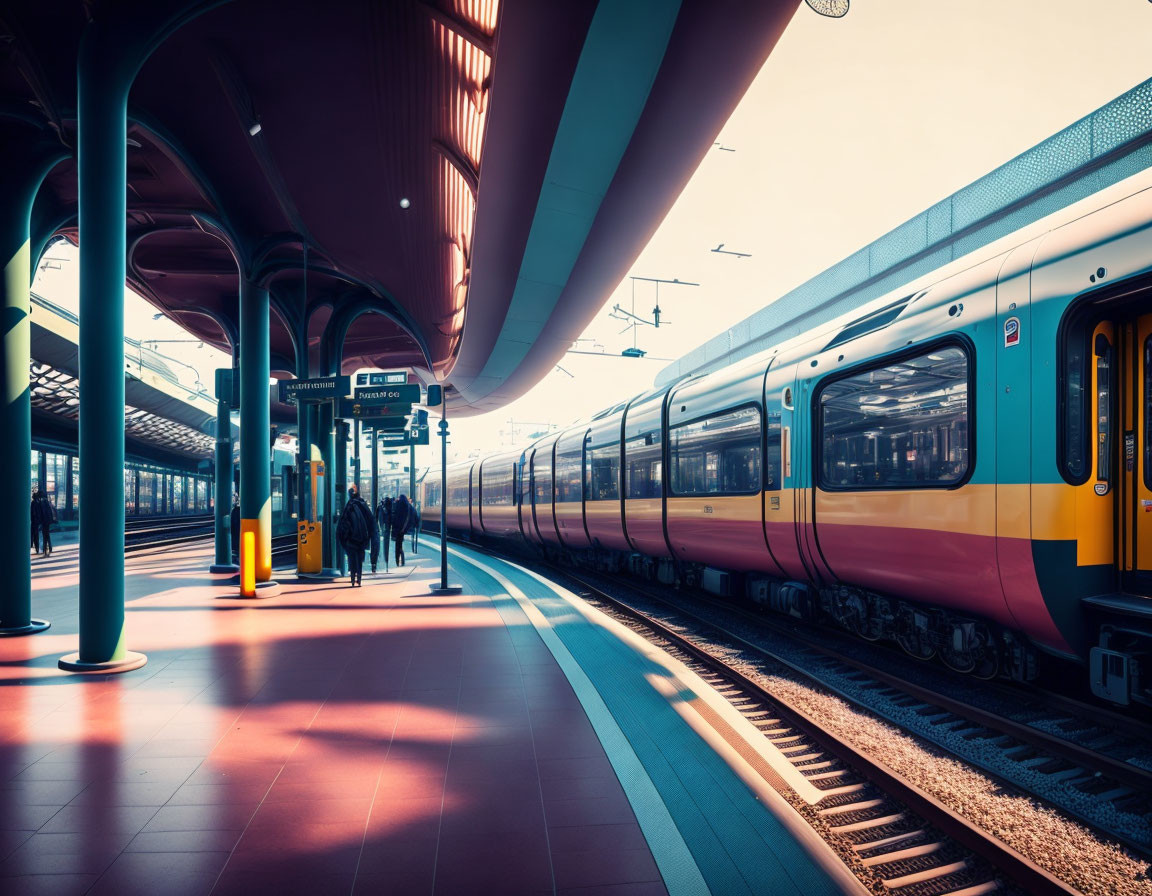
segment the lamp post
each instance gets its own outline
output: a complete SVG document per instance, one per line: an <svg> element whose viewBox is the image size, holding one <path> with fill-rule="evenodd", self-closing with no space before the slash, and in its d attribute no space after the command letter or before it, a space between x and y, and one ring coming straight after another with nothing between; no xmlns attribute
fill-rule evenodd
<svg viewBox="0 0 1152 896"><path fill-rule="evenodd" d="M447 499L446 466L446 448L449 431L446 416L447 397L445 393L441 410L441 419L438 430L442 445L442 468L440 505L441 505L440 521L441 561L441 578L439 586L430 586L430 593L439 595L458 594L463 590L461 586L448 584L447 544L446 539L446 509Z"/></svg>

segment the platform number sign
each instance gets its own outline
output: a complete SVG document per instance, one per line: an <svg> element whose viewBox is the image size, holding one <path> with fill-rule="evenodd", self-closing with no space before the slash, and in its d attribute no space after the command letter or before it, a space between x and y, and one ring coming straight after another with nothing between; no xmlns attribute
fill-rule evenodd
<svg viewBox="0 0 1152 896"><path fill-rule="evenodd" d="M1018 345L1020 341L1020 320L1016 317L1009 317L1004 324L1004 347L1010 347Z"/></svg>

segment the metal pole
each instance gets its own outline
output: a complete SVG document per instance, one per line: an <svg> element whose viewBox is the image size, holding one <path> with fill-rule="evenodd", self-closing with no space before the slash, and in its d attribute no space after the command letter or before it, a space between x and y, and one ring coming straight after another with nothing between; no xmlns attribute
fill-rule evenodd
<svg viewBox="0 0 1152 896"><path fill-rule="evenodd" d="M462 591L461 586L448 584L447 578L448 574L446 524L447 487L446 476L446 452L448 434L447 413L447 395L445 394L442 401L439 429L442 444L441 459L441 491L440 502L441 506L440 525L441 578L439 587L431 586L430 591L435 594L456 594Z"/></svg>
<svg viewBox="0 0 1152 896"><path fill-rule="evenodd" d="M236 573L239 567L231 563L231 499L233 472L230 412L229 403L225 398L217 398L217 426L215 450L215 560L209 571L213 573Z"/></svg>
<svg viewBox="0 0 1152 896"><path fill-rule="evenodd" d="M440 536L441 546L441 589L445 591L448 587L447 576L446 514L446 451L448 432L445 406L443 415L439 425L439 432L442 444L442 472Z"/></svg>

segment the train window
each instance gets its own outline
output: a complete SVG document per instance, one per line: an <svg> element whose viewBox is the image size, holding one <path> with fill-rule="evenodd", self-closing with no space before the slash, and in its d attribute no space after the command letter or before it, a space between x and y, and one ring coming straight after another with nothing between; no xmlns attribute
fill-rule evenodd
<svg viewBox="0 0 1152 896"><path fill-rule="evenodd" d="M1079 483L1087 477L1085 444L1086 440L1084 391L1085 369L1085 347L1083 339L1072 338L1068 340L1065 361L1063 471L1066 478Z"/></svg>
<svg viewBox="0 0 1152 896"><path fill-rule="evenodd" d="M630 440L625 444L626 470L626 497L636 499L661 498L662 456L660 431L656 430Z"/></svg>
<svg viewBox="0 0 1152 896"><path fill-rule="evenodd" d="M549 458L547 454L538 451L534 457L533 464L534 502L537 506L551 505L552 500L552 479Z"/></svg>
<svg viewBox="0 0 1152 896"><path fill-rule="evenodd" d="M588 455L588 464L590 471L590 483L589 500L618 500L620 496L619 485L620 463L620 446L618 441L607 445L599 446L590 449Z"/></svg>
<svg viewBox="0 0 1152 896"><path fill-rule="evenodd" d="M769 491L777 491L782 487L781 468L781 413L769 413L767 417L766 444L767 448L764 473L764 490Z"/></svg>
<svg viewBox="0 0 1152 896"><path fill-rule="evenodd" d="M1111 378L1113 350L1106 335L1101 333L1096 336L1094 347L1096 359L1096 379L1098 432L1097 481L1108 482L1111 478L1112 436Z"/></svg>
<svg viewBox="0 0 1152 896"><path fill-rule="evenodd" d="M825 489L951 487L963 481L969 472L971 436L969 417L969 359L966 351L958 346L948 346L829 382L819 393L820 423L820 486Z"/></svg>
<svg viewBox="0 0 1152 896"><path fill-rule="evenodd" d="M513 480L513 466L503 466L490 471L486 466L482 475L482 497L481 502L483 506L494 506L498 505L507 506L512 504Z"/></svg>
<svg viewBox="0 0 1152 896"><path fill-rule="evenodd" d="M578 503L583 500L582 489L583 469L582 459L583 447L582 445L563 453L557 453L555 479L557 503Z"/></svg>
<svg viewBox="0 0 1152 896"><path fill-rule="evenodd" d="M670 487L673 494L681 496L731 494L753 494L761 489L761 415L758 407L746 406L676 426L670 429L669 436L671 478Z"/></svg>

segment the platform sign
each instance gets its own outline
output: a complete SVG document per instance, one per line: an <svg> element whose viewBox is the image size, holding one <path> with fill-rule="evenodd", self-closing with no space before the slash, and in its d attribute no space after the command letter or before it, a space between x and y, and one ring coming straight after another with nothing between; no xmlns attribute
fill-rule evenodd
<svg viewBox="0 0 1152 896"><path fill-rule="evenodd" d="M382 405L419 404L421 400L421 392L419 384L405 385L358 387L353 398L354 402L364 407Z"/></svg>
<svg viewBox="0 0 1152 896"><path fill-rule="evenodd" d="M280 401L286 403L321 401L343 398L351 392L351 376L344 375L310 379L282 380L278 385Z"/></svg>
<svg viewBox="0 0 1152 896"><path fill-rule="evenodd" d="M362 373L356 375L356 387L408 384L408 370L387 370Z"/></svg>
<svg viewBox="0 0 1152 896"><path fill-rule="evenodd" d="M408 414L410 406L406 404L395 405L363 406L359 404L353 399L341 399L336 415L339 419L369 421L374 429L391 431L405 429L408 424Z"/></svg>

